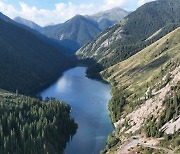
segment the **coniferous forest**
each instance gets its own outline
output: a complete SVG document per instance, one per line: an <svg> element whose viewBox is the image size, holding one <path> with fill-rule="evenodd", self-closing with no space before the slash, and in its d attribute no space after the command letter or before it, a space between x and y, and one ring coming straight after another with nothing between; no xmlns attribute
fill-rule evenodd
<svg viewBox="0 0 180 154"><path fill-rule="evenodd" d="M24 21L16 23L12 16L7 12L9 8L5 9L1 7L7 6L11 6L10 9L14 8L16 15L21 15L24 10L31 8L23 2L18 4L22 10L18 10L13 4L6 4L0 1L0 40L0 154L65 154L94 154L137 153L147 154L154 153L180 153L180 31L180 0L144 0L142 5L138 4L141 0L132 0L134 5L140 6L139 8L131 7L124 17L113 22L114 16L118 16L117 8L110 11L103 11L93 15L94 19L88 15L77 15L84 6L79 3L74 7L78 10L72 9L73 3L67 1L68 5L56 4L51 2L55 7L55 11L62 11L63 17L68 16L67 22L48 25L50 21L46 22L40 26L35 23L41 21L36 19L46 9L40 9L36 5L32 8L35 12L35 22L21 18ZM49 9L48 14L45 19L51 18L55 15L54 10ZM100 24L107 25L109 21L113 21L109 26L101 29ZM69 19L68 14L74 11L75 16ZM102 79L111 84L103 85ZM97 79L95 83L86 77ZM78 131L77 136L73 138L78 128L78 124L80 129ZM70 8L69 10L63 11L62 7ZM32 11L28 11L28 16L31 16ZM83 68L75 70L76 66ZM106 104L107 110L102 110ZM39 28L32 28L37 25ZM44 98L49 95L51 98ZM112 7L107 2L108 7ZM101 7L106 5L101 3ZM89 11L93 14L93 9ZM109 16L107 20L104 16ZM56 13L60 16L61 12ZM23 10L23 6L27 8ZM39 10L39 15L36 11ZM44 91L38 92L43 89Z"/></svg>
<svg viewBox="0 0 180 154"><path fill-rule="evenodd" d="M49 40L49 45L45 40L38 35L36 35L30 31L19 26L15 24L0 19L0 29L1 27L0 34L0 73L1 71L0 80L0 88L6 90L15 92L17 89L20 93L27 94L33 92L37 89L55 80L59 74L68 68L73 66L74 64L73 60L67 56L56 46L50 44L51 40Z"/></svg>
<svg viewBox="0 0 180 154"><path fill-rule="evenodd" d="M62 102L57 101L53 98L42 101L41 98L32 98L25 96L6 93L1 95L0 96L0 153L3 154L9 153L12 154L30 154L35 153L33 154L60 153L62 154L67 142L71 140L72 136L76 133L77 125L74 121L70 116L70 112L71 110L70 106Z"/></svg>

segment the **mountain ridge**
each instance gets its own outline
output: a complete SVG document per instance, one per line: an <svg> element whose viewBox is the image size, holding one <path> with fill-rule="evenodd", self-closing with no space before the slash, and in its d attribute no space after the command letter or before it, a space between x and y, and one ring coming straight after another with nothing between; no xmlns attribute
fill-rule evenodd
<svg viewBox="0 0 180 154"><path fill-rule="evenodd" d="M49 37L54 39L59 40L60 44L61 44L70 48L74 50L75 51L83 45L89 41L93 38L98 34L100 33L100 30L96 24L96 23L90 20L89 20L83 16L79 15L76 15L76 16L62 24L57 25L53 26L49 26L44 28L41 32L43 34Z"/></svg>
<svg viewBox="0 0 180 154"><path fill-rule="evenodd" d="M18 22L25 25L35 29L50 38L56 40L63 46L67 48L69 48L75 52L76 51L81 47L90 41L101 32L107 28L113 25L124 17L130 13L120 8L116 8L110 10L101 12L93 15L91 16L87 16L77 15L66 21L66 22L55 25L51 25L43 27L40 27L35 23L31 21L22 18L21 19L16 21ZM72 26L76 26L75 28Z"/></svg>
<svg viewBox="0 0 180 154"><path fill-rule="evenodd" d="M25 19L21 17L17 17L13 19L14 21L21 24L36 30L38 31L42 30L42 27L35 23L35 22Z"/></svg>
<svg viewBox="0 0 180 154"><path fill-rule="evenodd" d="M17 90L21 93L25 94L30 93L56 79L58 74L73 65L74 62L68 58L62 51L55 46L48 42L43 38L35 33L32 32L23 27L19 26L19 24L14 24L14 22L7 22L3 19L0 19L0 24L1 28L0 35L0 48L4 50L0 50L0 68L1 72L0 81L0 88L3 89L14 92Z"/></svg>
<svg viewBox="0 0 180 154"><path fill-rule="evenodd" d="M156 1L145 4L139 8L135 11L131 13L126 17L119 23L109 28L103 32L97 37L86 45L80 49L76 53L80 59L91 58L105 67L108 67L131 56L153 42L156 41L170 31L176 28L180 23L180 18L179 16L180 12L178 8L180 7L180 2L177 0L171 0L169 1ZM150 40L146 40L156 32L161 29L162 27L163 29L160 34ZM108 63L109 60L109 65Z"/></svg>
<svg viewBox="0 0 180 154"><path fill-rule="evenodd" d="M92 15L87 16L89 15L86 16L86 17L97 22L99 24L99 28L102 30L104 30L113 25L117 23L130 13L130 12L127 11L118 7L105 11L102 11Z"/></svg>

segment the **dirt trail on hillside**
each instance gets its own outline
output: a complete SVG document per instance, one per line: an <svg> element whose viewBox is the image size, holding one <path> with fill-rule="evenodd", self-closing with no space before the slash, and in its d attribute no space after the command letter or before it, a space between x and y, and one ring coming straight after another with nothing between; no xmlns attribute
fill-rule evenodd
<svg viewBox="0 0 180 154"><path fill-rule="evenodd" d="M141 146L150 148L160 150L164 150L162 151L166 152L166 154L171 154L175 153L171 150L163 147L157 146L156 145L158 142L155 143L153 140L154 143L149 142L145 143L144 144L144 140L142 138L132 137L132 138L126 141L121 147L118 151L117 154L128 154L129 152L130 151L127 151L133 147L138 146L136 145L141 145Z"/></svg>

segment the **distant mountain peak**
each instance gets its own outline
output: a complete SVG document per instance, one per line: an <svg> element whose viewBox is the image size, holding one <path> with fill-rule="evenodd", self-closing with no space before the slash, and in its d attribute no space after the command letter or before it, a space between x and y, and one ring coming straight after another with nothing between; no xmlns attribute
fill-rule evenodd
<svg viewBox="0 0 180 154"><path fill-rule="evenodd" d="M72 18L83 18L85 17L79 14L76 15Z"/></svg>
<svg viewBox="0 0 180 154"><path fill-rule="evenodd" d="M100 29L104 30L111 26L120 21L130 13L130 12L127 11L118 7L114 7L116 8L113 8L109 10L99 12L90 16L86 16L86 17L91 19L97 22L98 22L99 26Z"/></svg>
<svg viewBox="0 0 180 154"><path fill-rule="evenodd" d="M114 7L114 8L104 11L101 12L109 12L118 11L127 12L127 13L129 12L119 7Z"/></svg>
<svg viewBox="0 0 180 154"><path fill-rule="evenodd" d="M99 12L90 16L88 16L86 17L93 18L91 19L98 21L96 22L101 22L101 20L107 19L114 22L115 23L116 23L121 20L130 13L131 12L129 12L118 7L114 7L116 8L113 8L109 10Z"/></svg>
<svg viewBox="0 0 180 154"><path fill-rule="evenodd" d="M42 29L43 28L34 22L30 20L25 19L21 17L17 17L13 19L15 20L14 21L21 24L29 27L33 29L38 30L38 31Z"/></svg>
<svg viewBox="0 0 180 154"><path fill-rule="evenodd" d="M125 11L119 8L114 8L114 11L112 10L105 11L91 16L85 16L78 14L73 17L64 23L53 25L47 26L40 30L41 33L49 37L59 41L61 45L63 45L75 51L90 41L102 31L113 25L119 21L123 18L128 15L127 11Z"/></svg>
<svg viewBox="0 0 180 154"><path fill-rule="evenodd" d="M76 15L72 18L68 21L73 20L87 20L87 18L81 15L78 14Z"/></svg>
<svg viewBox="0 0 180 154"><path fill-rule="evenodd" d="M78 51L77 54L80 58L92 58L96 60L100 63L104 65L104 67L108 67L117 63L118 62L123 60L136 53L144 47L149 45L150 43L154 42L166 34L166 33L179 25L180 17L180 10L179 8L180 4L180 0L161 0L157 1L154 1L141 6L135 11L130 14L126 17L120 23L113 26L107 30L103 32L96 38ZM162 29L158 35L154 35L159 29ZM95 19L101 19L96 17ZM148 38L152 38L149 41ZM150 36L155 36L153 38Z"/></svg>

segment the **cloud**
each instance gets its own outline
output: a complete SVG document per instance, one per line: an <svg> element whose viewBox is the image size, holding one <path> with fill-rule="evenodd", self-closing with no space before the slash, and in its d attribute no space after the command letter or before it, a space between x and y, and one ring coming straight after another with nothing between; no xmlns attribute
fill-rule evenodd
<svg viewBox="0 0 180 154"><path fill-rule="evenodd" d="M148 2L152 1L154 0L104 0L104 4L102 6L102 10L106 10L110 8L116 7L120 7L126 10L127 10L131 11L144 4Z"/></svg>
<svg viewBox="0 0 180 154"><path fill-rule="evenodd" d="M19 2L20 9L16 9L13 5L6 4L2 2L0 2L0 8L1 12L10 17L10 18L14 18L18 16L34 21L39 24L43 26L52 23L57 24L65 21L77 14L82 14L82 15L94 13L98 11L94 4L93 3L77 5L70 2L66 3L56 3L53 10L43 9L39 9L36 7L35 6L31 7L27 5L27 4L23 2Z"/></svg>
<svg viewBox="0 0 180 154"><path fill-rule="evenodd" d="M135 8L147 2L151 1L153 0L103 0L102 5L99 6L92 2L88 3L81 4L79 5L71 2L54 4L54 9L50 10L46 9L38 9L38 8L34 6L30 6L25 3L21 1L19 3L20 8L19 9L10 4L6 4L4 0L0 0L0 11L11 18L14 18L18 16L22 17L26 19L31 20L42 26L53 23L56 24L61 23L71 18L77 14L85 15L90 14L96 13L99 11L106 10L110 9L114 7L120 7L125 9L130 10L134 7L131 6L135 6Z"/></svg>
<svg viewBox="0 0 180 154"><path fill-rule="evenodd" d="M1 12L5 13L4 12L7 14L11 14L12 12L16 12L15 8L11 5L7 5L4 3L0 1L0 8Z"/></svg>

